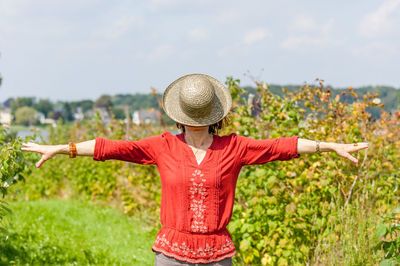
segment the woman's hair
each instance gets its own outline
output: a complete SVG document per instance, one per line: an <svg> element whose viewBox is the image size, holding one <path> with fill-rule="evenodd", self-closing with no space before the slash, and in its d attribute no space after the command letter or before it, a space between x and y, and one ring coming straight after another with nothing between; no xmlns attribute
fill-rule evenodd
<svg viewBox="0 0 400 266"><path fill-rule="evenodd" d="M229 124L230 120L228 116L225 116L223 119L216 123L209 126L208 131L211 134L218 134L219 130L220 130L225 126ZM177 122L176 123L177 128L182 130L182 132L185 132L185 126Z"/></svg>

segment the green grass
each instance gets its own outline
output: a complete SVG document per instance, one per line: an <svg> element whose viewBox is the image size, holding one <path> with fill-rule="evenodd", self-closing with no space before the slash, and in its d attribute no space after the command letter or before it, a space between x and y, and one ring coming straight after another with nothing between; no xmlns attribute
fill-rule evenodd
<svg viewBox="0 0 400 266"><path fill-rule="evenodd" d="M319 238L313 259L312 265L378 265L384 258L384 252L381 250L375 250L374 247L378 244L379 239L376 233L376 227L380 224L381 220L379 214L374 205L365 195L361 195L346 208L335 206L336 210L337 216L332 216L330 225L326 230L331 233L326 237Z"/></svg>
<svg viewBox="0 0 400 266"><path fill-rule="evenodd" d="M51 200L47 201L23 201L9 203L14 214L10 221L8 237L0 233L0 265L115 265L154 265L154 253L150 250L157 232L155 228L151 228L142 220L130 218L110 207L101 207L79 201L63 200Z"/></svg>

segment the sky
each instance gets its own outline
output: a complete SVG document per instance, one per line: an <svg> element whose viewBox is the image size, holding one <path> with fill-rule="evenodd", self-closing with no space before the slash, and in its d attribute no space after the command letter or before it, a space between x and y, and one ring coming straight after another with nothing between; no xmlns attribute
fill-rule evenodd
<svg viewBox="0 0 400 266"><path fill-rule="evenodd" d="M253 80L260 80L272 84L301 84L314 82L316 78L324 79L327 84L336 87L375 85L386 85L400 88L400 0L354 0L350 1L284 0L277 1L263 0L238 1L234 0L129 0L0 0L0 74L3 80L0 90L0 103L10 97L29 96L59 100L97 99L101 94L149 93L154 86L160 93L173 81L183 75L191 73L206 73L224 82L229 75L241 80L241 85L254 85Z"/></svg>

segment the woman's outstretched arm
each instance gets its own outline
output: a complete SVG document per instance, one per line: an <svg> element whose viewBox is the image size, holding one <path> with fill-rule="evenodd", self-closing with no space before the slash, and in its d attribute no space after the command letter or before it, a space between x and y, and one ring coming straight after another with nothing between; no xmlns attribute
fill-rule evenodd
<svg viewBox="0 0 400 266"><path fill-rule="evenodd" d="M309 153L314 153L319 151L322 152L331 152L331 151L335 152L340 156L348 159L354 163L358 163L358 160L354 157L349 154L355 152L359 150L368 148L368 143L363 143L343 144L335 143L321 142L304 139L298 138L297 149L298 154Z"/></svg>
<svg viewBox="0 0 400 266"><path fill-rule="evenodd" d="M41 145L34 143L23 143L21 150L26 151L40 153L42 156L36 165L36 167L40 167L45 161L51 158L57 154L69 154L69 144L61 145ZM90 141L81 142L76 144L77 155L82 156L93 156L96 140L88 140Z"/></svg>

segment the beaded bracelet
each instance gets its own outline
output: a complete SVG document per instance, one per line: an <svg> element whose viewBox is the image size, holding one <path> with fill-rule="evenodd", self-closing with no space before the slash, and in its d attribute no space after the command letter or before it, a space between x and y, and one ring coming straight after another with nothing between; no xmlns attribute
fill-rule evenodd
<svg viewBox="0 0 400 266"><path fill-rule="evenodd" d="M76 144L72 142L69 142L69 156L70 158L74 158L78 155L77 154Z"/></svg>
<svg viewBox="0 0 400 266"><path fill-rule="evenodd" d="M322 141L319 140L317 141L316 142L316 153L320 153L320 142Z"/></svg>

